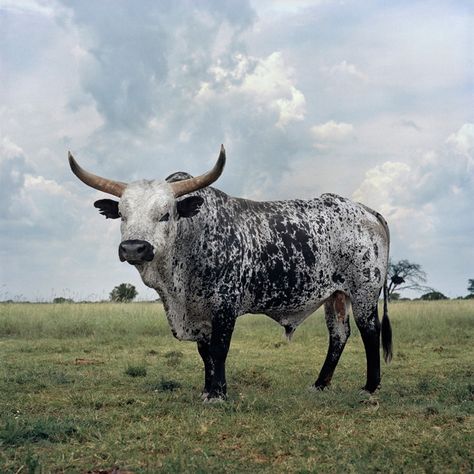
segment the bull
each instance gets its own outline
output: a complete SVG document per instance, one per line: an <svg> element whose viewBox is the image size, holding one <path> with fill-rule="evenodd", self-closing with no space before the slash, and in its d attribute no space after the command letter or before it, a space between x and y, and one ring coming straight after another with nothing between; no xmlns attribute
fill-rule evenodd
<svg viewBox="0 0 474 474"><path fill-rule="evenodd" d="M349 314L350 306L364 345L367 364L365 390L372 394L380 385L380 333L385 361L389 362L392 356L392 333L387 311L387 273L389 249L389 231L386 221L380 214L365 206L334 194L324 194L313 199L260 202L232 197L210 186L218 179L224 168L226 156L222 145L217 162L209 172L197 177L182 172L174 173L164 180L143 180L127 183L102 178L82 169L69 153L69 162L73 173L88 186L118 197L119 201L102 199L93 204L105 218L121 219L121 241L118 251L120 260L136 267L145 285L156 290L162 301L172 333L177 339L195 341L204 364L205 380L202 395L205 402L225 400L227 391L225 364L236 319L246 313L265 314L283 326L286 336L290 338L298 326L319 307L324 304L326 324L329 332L329 344L326 359L312 388L320 390L328 386L350 333ZM383 317L380 325L377 302L382 289L384 298Z"/></svg>

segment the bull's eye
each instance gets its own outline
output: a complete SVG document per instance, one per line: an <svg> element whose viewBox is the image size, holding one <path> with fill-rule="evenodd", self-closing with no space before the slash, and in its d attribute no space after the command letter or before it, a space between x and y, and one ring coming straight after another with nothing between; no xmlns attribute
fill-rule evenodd
<svg viewBox="0 0 474 474"><path fill-rule="evenodd" d="M169 213L167 213L163 215L159 220L159 222L161 222L168 221L169 219Z"/></svg>

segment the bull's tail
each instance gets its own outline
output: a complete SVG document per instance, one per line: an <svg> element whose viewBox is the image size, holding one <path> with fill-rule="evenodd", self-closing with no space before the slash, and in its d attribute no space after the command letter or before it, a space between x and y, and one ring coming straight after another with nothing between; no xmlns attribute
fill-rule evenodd
<svg viewBox="0 0 474 474"><path fill-rule="evenodd" d="M383 314L381 326L381 330L383 353L385 362L389 363L392 359L392 331L390 321L388 315L388 298L387 277L384 282L383 293Z"/></svg>

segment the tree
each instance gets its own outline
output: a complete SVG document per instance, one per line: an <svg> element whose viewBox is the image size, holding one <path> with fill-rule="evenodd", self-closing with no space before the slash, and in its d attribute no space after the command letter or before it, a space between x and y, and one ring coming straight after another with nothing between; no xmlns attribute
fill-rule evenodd
<svg viewBox="0 0 474 474"><path fill-rule="evenodd" d="M468 282L468 287L467 289L470 295L474 295L474 279L469 279Z"/></svg>
<svg viewBox="0 0 474 474"><path fill-rule="evenodd" d="M68 303L74 303L74 301L70 298L60 297L56 297L53 299L53 303L57 304Z"/></svg>
<svg viewBox="0 0 474 474"><path fill-rule="evenodd" d="M138 293L134 285L127 283L123 283L113 288L110 294L110 300L114 302L130 302L136 297Z"/></svg>
<svg viewBox="0 0 474 474"><path fill-rule="evenodd" d="M431 291L427 293L426 293L421 296L421 300L435 301L436 300L446 300L448 299L445 295L438 291Z"/></svg>
<svg viewBox="0 0 474 474"><path fill-rule="evenodd" d="M421 265L409 261L405 259L395 262L389 261L388 278L390 281L388 288L389 299L396 289L398 291L409 289L419 291L433 291L432 288L421 284L426 282L426 274L422 269Z"/></svg>

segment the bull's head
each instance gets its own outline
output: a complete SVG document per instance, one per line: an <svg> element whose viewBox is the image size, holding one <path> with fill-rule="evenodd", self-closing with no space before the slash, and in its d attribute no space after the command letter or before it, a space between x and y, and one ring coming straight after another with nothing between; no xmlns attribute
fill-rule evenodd
<svg viewBox="0 0 474 474"><path fill-rule="evenodd" d="M170 243L169 235L178 219L191 217L197 214L203 202L203 198L199 196L190 196L177 202L177 198L193 192L210 185L218 179L222 172L225 164L225 149L221 146L220 154L216 163L212 170L200 176L173 182L153 180L144 180L128 183L114 181L100 177L86 171L79 166L69 152L69 161L71 169L76 176L87 185L104 192L119 197L119 201L104 199L95 202L94 205L105 218L121 218L122 222L121 226L122 240L119 246L119 259L134 265L142 265L153 260L155 256L165 251Z"/></svg>

